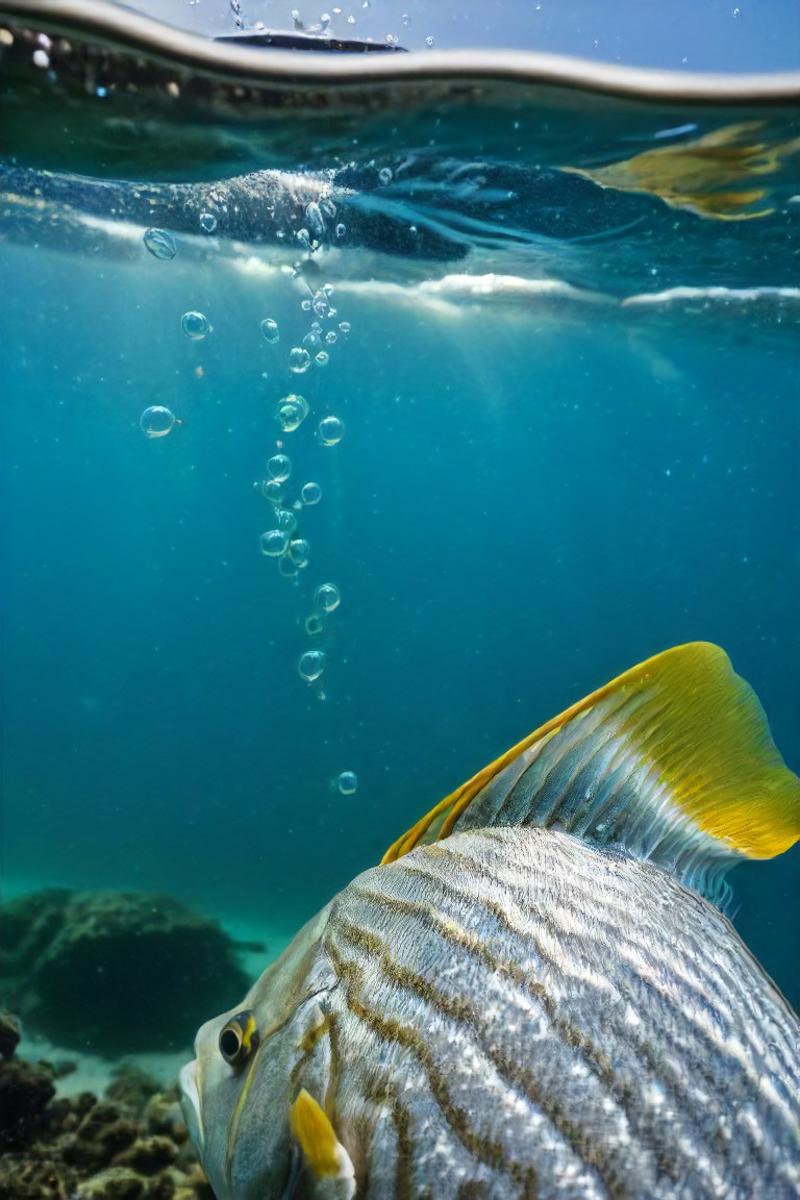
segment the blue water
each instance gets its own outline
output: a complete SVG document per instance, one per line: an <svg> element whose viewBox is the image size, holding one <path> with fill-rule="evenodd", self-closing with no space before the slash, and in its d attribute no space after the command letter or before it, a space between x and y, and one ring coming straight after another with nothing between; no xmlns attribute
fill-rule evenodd
<svg viewBox="0 0 800 1200"><path fill-rule="evenodd" d="M683 640L720 642L759 694L788 765L800 769L798 465L798 301L717 299L633 307L532 294L434 300L418 281L480 268L366 260L317 256L314 286L330 281L338 336L327 365L292 377L286 359L315 317L300 307L308 286L277 269L278 251L252 249L221 244L202 256L180 241L172 262L149 256L135 227L122 254L61 251L54 239L0 245L4 293L1 372L5 508L3 613L5 872L10 891L51 883L164 890L225 918L289 933L446 792L541 722L638 660ZM681 221L709 255L671 256L668 283L785 284L784 232L797 209L736 227L668 209L659 199L628 197L650 228ZM739 869L731 876L741 932L790 999L800 1004L800 851ZM281 438L293 461L290 500L307 479L321 484L323 502L300 513L300 533L311 542L311 565L288 580L259 551L259 536L273 524L269 504L255 487ZM638 267L612 247L567 277L604 296L660 291L642 249ZM318 638L303 630L318 583L334 581L343 600ZM277 399L293 390L306 395L312 412L297 432L281 436L273 416ZM161 440L144 437L139 416L153 404L168 406L182 422ZM326 652L326 672L312 687L298 677L297 656L311 648ZM328 412L343 419L347 432L338 446L321 446L314 430ZM201 310L213 326L206 339L191 342L180 329L186 310ZM334 780L345 769L358 773L358 792L342 796ZM258 329L265 316L278 321L280 342L269 346ZM753 259L725 258L720 246L753 247Z"/></svg>

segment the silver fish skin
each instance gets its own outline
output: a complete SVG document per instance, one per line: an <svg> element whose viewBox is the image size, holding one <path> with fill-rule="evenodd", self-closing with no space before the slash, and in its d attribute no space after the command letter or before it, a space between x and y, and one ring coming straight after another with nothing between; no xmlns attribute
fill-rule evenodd
<svg viewBox="0 0 800 1200"><path fill-rule="evenodd" d="M184 1111L218 1200L280 1200L355 1196L359 1200L607 1200L787 1200L800 1196L800 1023L721 912L660 867L600 849L553 829L507 827L459 833L360 875L298 935L285 954L262 975L240 1007L252 1011L261 1039L252 1058L237 1069L221 1059L219 1034L235 1010L207 1023L198 1033L195 1062L183 1069ZM313 1175L291 1134L288 1110L302 1087L323 1106L354 1169L352 1184Z"/></svg>

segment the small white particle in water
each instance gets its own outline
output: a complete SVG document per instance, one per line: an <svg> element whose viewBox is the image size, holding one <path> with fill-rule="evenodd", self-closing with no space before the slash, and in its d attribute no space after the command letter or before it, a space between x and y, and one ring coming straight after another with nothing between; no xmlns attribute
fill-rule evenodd
<svg viewBox="0 0 800 1200"><path fill-rule="evenodd" d="M43 69L47 69L50 64L49 56L45 50L40 48L40 49L35 50L32 57L34 65Z"/></svg>
<svg viewBox="0 0 800 1200"><path fill-rule="evenodd" d="M677 137L687 133L695 132L698 128L697 123L687 123L682 125L660 130L653 135L654 140L668 138Z"/></svg>

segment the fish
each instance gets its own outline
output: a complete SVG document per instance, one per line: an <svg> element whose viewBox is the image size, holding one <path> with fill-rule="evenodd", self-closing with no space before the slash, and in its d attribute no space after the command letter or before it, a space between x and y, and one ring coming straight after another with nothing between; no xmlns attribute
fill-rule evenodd
<svg viewBox="0 0 800 1200"><path fill-rule="evenodd" d="M633 667L534 731L441 801L307 923L236 1008L209 1021L197 1033L194 1058L181 1072L182 1106L190 1134L218 1200L512 1200L786 1198L800 1196L800 1021L724 915L730 866L783 853L800 838L800 781L783 762L756 696L719 646L697 642L673 647Z"/></svg>
<svg viewBox="0 0 800 1200"><path fill-rule="evenodd" d="M649 194L659 197L671 207L690 211L700 216L720 220L742 221L772 215L776 210L767 185L780 172L786 159L800 153L800 137L775 142L764 131L765 122L751 121L721 127L694 140L645 151L625 160L591 168L562 167L563 171L587 178L604 188Z"/></svg>

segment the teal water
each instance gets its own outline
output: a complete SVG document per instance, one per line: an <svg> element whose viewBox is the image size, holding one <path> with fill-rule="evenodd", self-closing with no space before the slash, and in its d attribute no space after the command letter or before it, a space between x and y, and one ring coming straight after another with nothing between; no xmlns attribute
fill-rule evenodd
<svg viewBox="0 0 800 1200"><path fill-rule="evenodd" d="M288 933L387 847L424 810L529 730L636 661L685 639L718 641L759 694L787 763L800 769L798 423L797 157L775 181L772 213L750 221L721 221L539 166L536 143L493 160L480 145L444 172L425 161L399 121L394 145L357 147L344 208L388 221L314 250L295 243L295 218L265 239L225 236L223 213L211 235L172 205L176 257L161 261L144 248L145 222L86 212L76 180L72 216L30 222L7 197L25 192L24 169L8 162L0 242L4 480L3 608L5 877L10 892L51 884L163 890L231 921ZM738 868L731 877L739 929L791 1001L800 1004L800 855L796 848L777 861ZM285 500L310 548L310 565L288 579L259 547L276 516L258 486L278 450L293 460ZM613 161L661 143L665 119L655 109L582 153L581 164ZM443 240L426 254L382 253L382 241L415 222ZM319 320L327 363L294 375L289 356ZM317 586L334 582L342 598L318 635L306 631ZM300 391L311 410L297 431L283 434L274 418L280 398ZM139 421L151 405L167 406L180 422L163 438L147 438ZM324 146L294 163L297 172L342 169L341 158ZM311 685L298 675L299 656L322 650L326 669ZM199 310L211 327L200 341L184 335L181 316ZM334 414L346 428L337 446L321 444L319 422ZM322 489L319 505L292 508L308 480ZM687 141L722 122L690 113ZM335 782L345 770L357 773L357 791L344 795ZM265 317L278 324L277 344L261 336Z"/></svg>

